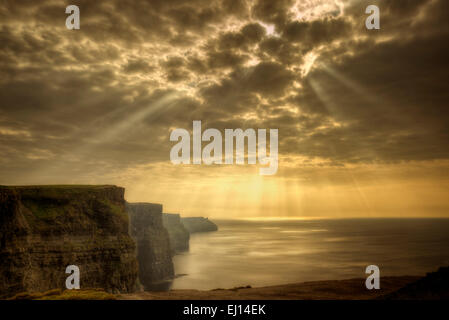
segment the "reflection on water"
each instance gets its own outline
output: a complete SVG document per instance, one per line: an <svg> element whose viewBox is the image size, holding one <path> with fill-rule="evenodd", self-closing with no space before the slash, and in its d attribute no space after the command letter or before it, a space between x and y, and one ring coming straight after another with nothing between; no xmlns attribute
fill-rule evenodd
<svg viewBox="0 0 449 320"><path fill-rule="evenodd" d="M171 285L171 289L200 289L229 288L249 285L260 286L319 280L365 277L365 266L372 264L379 265L382 275L418 275L435 270L440 266L449 264L449 219L353 219L343 220L251 221L241 221L231 220L215 221L219 226L218 232L192 234L190 242L190 251L174 257L175 270L177 274L187 274L167 283L161 289L165 290Z"/></svg>

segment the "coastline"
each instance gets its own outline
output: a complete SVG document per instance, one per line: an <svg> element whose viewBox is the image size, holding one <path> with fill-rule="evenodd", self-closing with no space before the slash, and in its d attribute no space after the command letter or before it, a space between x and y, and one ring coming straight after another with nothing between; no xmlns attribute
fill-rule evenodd
<svg viewBox="0 0 449 320"><path fill-rule="evenodd" d="M365 286L365 278L357 278L342 280L336 280L314 281L281 285L258 287L243 287L227 289L199 290L181 289L177 289L164 292L141 292L126 294L119 294L115 297L120 300L366 300L379 298L384 295L394 292L405 286L422 278L422 276L395 276L391 277L382 277L381 282L381 289L377 290L367 290Z"/></svg>

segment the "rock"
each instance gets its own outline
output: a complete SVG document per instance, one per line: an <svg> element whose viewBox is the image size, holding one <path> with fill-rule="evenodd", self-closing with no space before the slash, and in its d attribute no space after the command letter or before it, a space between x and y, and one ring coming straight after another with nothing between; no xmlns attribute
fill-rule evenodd
<svg viewBox="0 0 449 320"><path fill-rule="evenodd" d="M424 277L414 282L413 282L394 292L381 297L378 299L393 300L445 300L449 299L449 267L440 267L438 271L429 273Z"/></svg>
<svg viewBox="0 0 449 320"><path fill-rule="evenodd" d="M151 290L155 283L165 280L170 279L174 277L174 268L171 256L171 252L169 234L163 225L162 218L162 205L149 203L127 203L126 207L130 218L130 233L137 244L137 258L139 265L139 280L146 290Z"/></svg>
<svg viewBox="0 0 449 320"><path fill-rule="evenodd" d="M180 214L163 213L163 223L169 234L171 249L173 255L180 252L185 251L189 249L189 242L190 234L181 222Z"/></svg>
<svg viewBox="0 0 449 320"><path fill-rule="evenodd" d="M65 281L68 276L65 272L67 265L75 265L79 267L81 288L100 288L112 293L134 291L137 279L137 262L134 255L135 245L128 233L128 218L125 210L124 189L116 186L45 186L7 187L1 186L0 194L0 296L6 297L22 292L42 292L58 288L65 289Z"/></svg>
<svg viewBox="0 0 449 320"><path fill-rule="evenodd" d="M189 232L189 233L202 232L217 231L218 229L217 225L211 221L207 218L201 217L184 217L186 218L181 218L181 221L185 227Z"/></svg>

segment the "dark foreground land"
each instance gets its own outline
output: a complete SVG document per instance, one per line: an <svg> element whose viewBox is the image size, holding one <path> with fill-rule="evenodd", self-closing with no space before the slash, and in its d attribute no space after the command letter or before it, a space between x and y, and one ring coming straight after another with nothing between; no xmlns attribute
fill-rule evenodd
<svg viewBox="0 0 449 320"><path fill-rule="evenodd" d="M202 300L284 300L361 300L374 299L397 300L430 300L449 299L449 267L441 267L438 271L429 273L423 277L411 276L389 277L381 277L380 290L368 290L365 286L365 279L332 280L326 281L318 281L257 288L250 288L218 289L209 291L187 290L174 290L167 292L147 292L127 294L117 296L118 299L162 299L167 300L172 299L187 300L191 299Z"/></svg>
<svg viewBox="0 0 449 320"><path fill-rule="evenodd" d="M410 276L405 276L401 277L385 277L381 279L381 290L367 290L365 286L365 279L332 280L328 281L317 281L283 285L254 288L247 287L228 289L216 289L208 291L192 290L173 290L165 292L144 292L116 295L117 299L134 300L298 300L302 299L309 300L359 300L374 299L395 292L401 288L420 279L420 277Z"/></svg>
<svg viewBox="0 0 449 320"><path fill-rule="evenodd" d="M283 285L262 287L257 288L245 287L229 289L217 289L205 291L199 290L174 290L162 292L151 292L149 291L126 294L111 294L99 289L75 290L63 290L58 289L52 290L42 293L21 293L9 299L16 300L363 300L379 298L396 292L400 289L417 281L421 277L407 276L401 277L385 277L381 279L381 290L367 290L365 287L365 279L332 280L326 281L317 281Z"/></svg>
<svg viewBox="0 0 449 320"><path fill-rule="evenodd" d="M100 289L62 291L58 289L42 293L24 293L16 295L13 299L76 300L368 300L372 299L391 300L449 300L449 267L442 267L438 271L429 273L425 277L411 276L381 277L380 290L366 290L364 278L341 280L318 281L254 288L248 286L229 289L216 289L207 291L195 290L175 290L160 292L149 291L124 294L113 294L107 293Z"/></svg>

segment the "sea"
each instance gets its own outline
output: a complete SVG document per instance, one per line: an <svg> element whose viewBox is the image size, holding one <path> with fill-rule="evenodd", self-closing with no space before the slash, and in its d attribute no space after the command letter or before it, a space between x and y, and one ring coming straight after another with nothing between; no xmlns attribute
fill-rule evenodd
<svg viewBox="0 0 449 320"><path fill-rule="evenodd" d="M166 289L198 289L203 290L249 286L255 287L323 280L332 280L367 277L366 266L375 265L380 268L380 279L384 276L424 275L428 272L435 271L441 266L449 266L449 219L347 219L331 220L320 219L316 220L214 220L220 229L216 232L196 233L191 235L190 250L173 257L176 277Z"/></svg>

